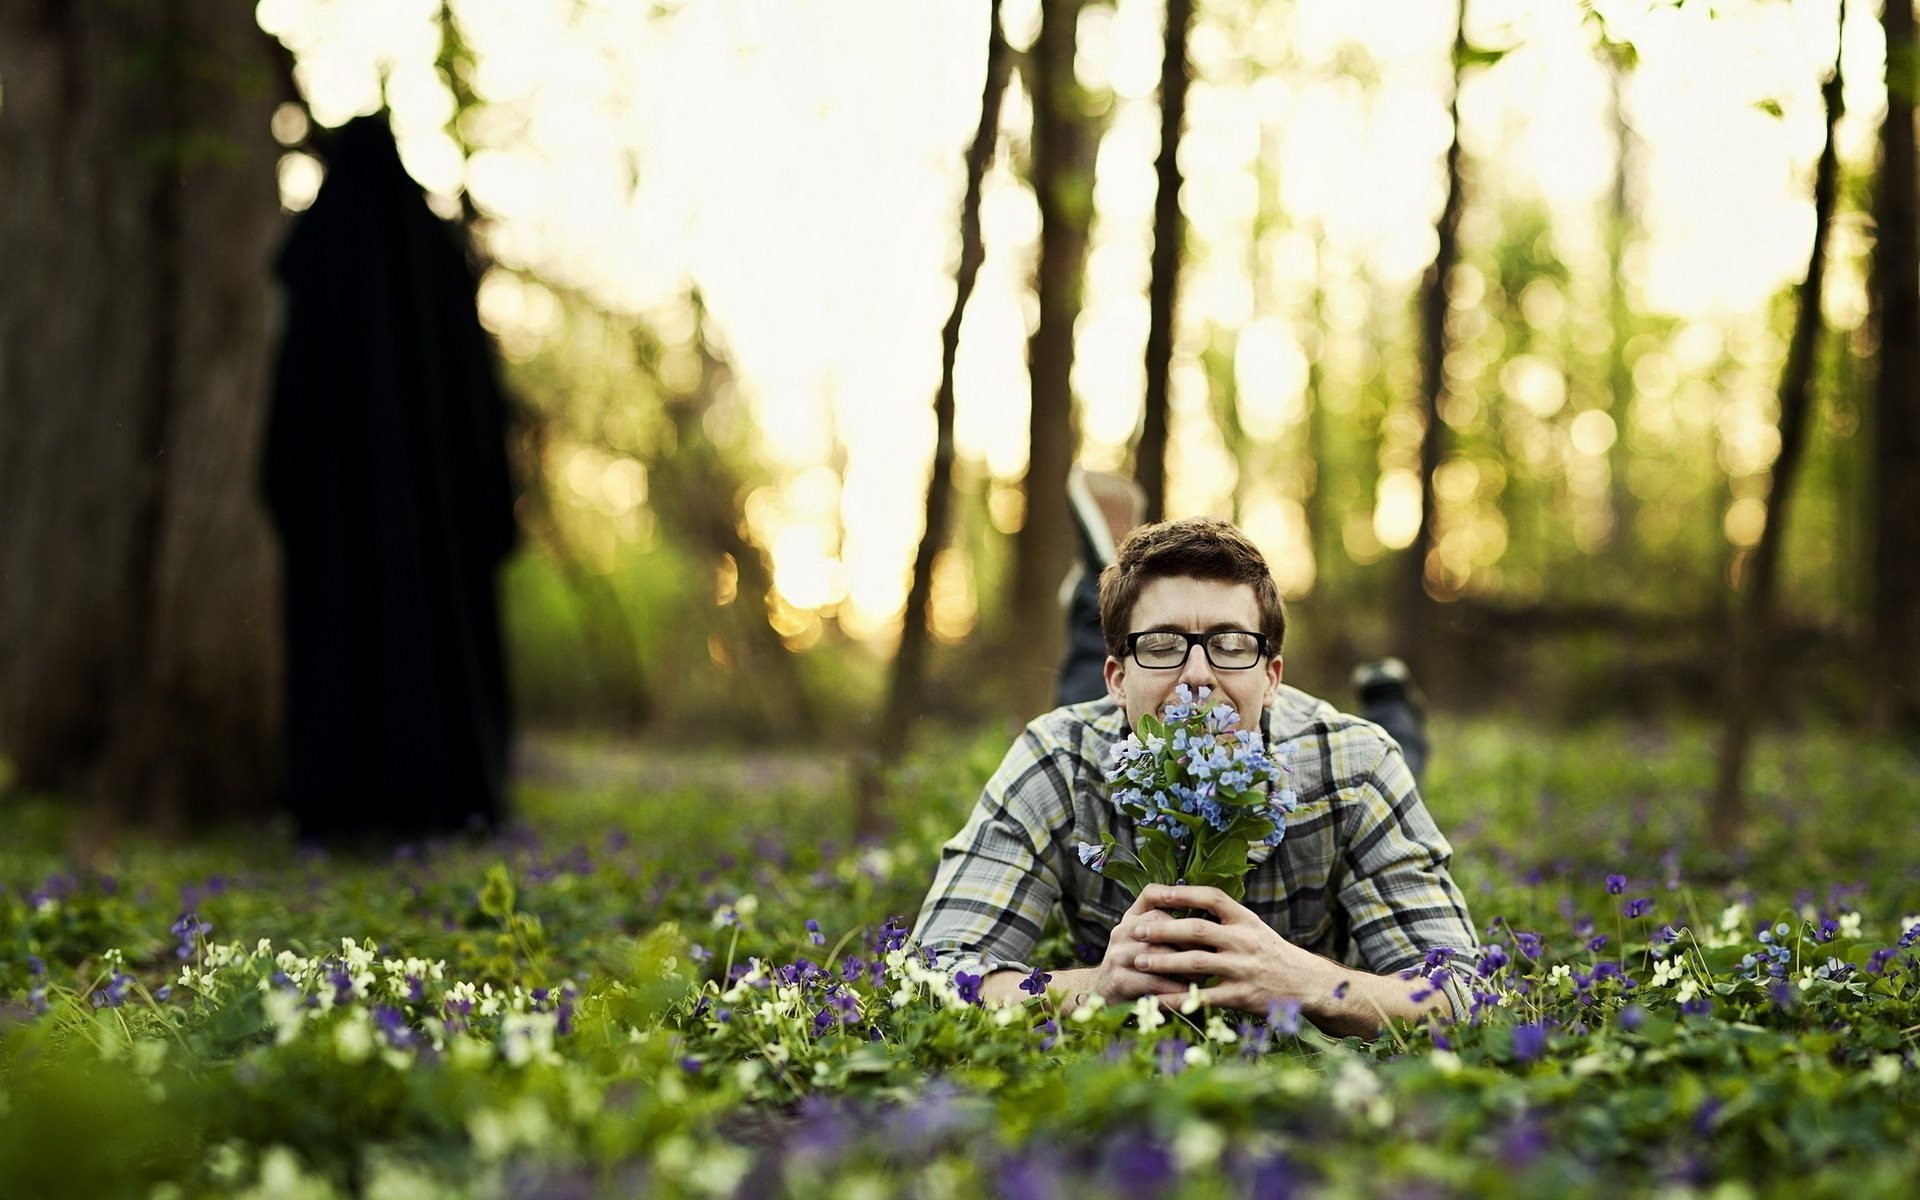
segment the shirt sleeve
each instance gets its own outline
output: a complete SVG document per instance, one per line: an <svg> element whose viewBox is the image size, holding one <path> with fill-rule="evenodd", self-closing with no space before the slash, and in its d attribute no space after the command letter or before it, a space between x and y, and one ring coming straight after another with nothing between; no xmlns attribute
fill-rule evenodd
<svg viewBox="0 0 1920 1200"><path fill-rule="evenodd" d="M1031 953L1062 888L1062 841L1071 827L1069 754L1036 722L1017 741L986 785L963 830L943 845L935 879L918 915L913 938L948 971L1032 970L1024 958Z"/></svg>
<svg viewBox="0 0 1920 1200"><path fill-rule="evenodd" d="M1388 742L1377 766L1342 795L1340 844L1344 847L1338 898L1348 920L1349 932L1368 969L1381 975L1412 969L1442 987L1452 1004L1454 1018L1464 1020L1468 1012L1467 978L1479 946L1466 902L1449 872L1452 850L1426 809L1399 749Z"/></svg>

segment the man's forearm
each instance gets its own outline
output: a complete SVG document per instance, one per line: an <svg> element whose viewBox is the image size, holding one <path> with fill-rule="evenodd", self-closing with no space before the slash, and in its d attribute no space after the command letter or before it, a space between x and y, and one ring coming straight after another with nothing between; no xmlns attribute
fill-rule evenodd
<svg viewBox="0 0 1920 1200"><path fill-rule="evenodd" d="M1423 979L1373 974L1327 961L1327 987L1318 990L1321 1000L1303 1006L1302 1012L1326 1033L1334 1037L1357 1036L1369 1039L1379 1035L1386 1019L1414 1021L1432 1012L1444 1018L1453 1010L1444 989Z"/></svg>
<svg viewBox="0 0 1920 1200"><path fill-rule="evenodd" d="M1046 990L1055 1005L1069 1012L1081 1005L1094 993L1097 966L1052 971ZM982 1000L1004 1003L1020 1003L1032 998L1031 994L1021 989L1019 985L1027 976L1016 970L1002 970L991 973L981 983Z"/></svg>

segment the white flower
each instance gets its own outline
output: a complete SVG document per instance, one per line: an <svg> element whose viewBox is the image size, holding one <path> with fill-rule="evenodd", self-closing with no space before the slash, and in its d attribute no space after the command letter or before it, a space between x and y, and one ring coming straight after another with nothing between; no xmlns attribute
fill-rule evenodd
<svg viewBox="0 0 1920 1200"><path fill-rule="evenodd" d="M1210 1166L1219 1158L1228 1140L1218 1126L1203 1120L1192 1120L1182 1125L1174 1138L1172 1147L1174 1158L1183 1172Z"/></svg>
<svg viewBox="0 0 1920 1200"><path fill-rule="evenodd" d="M1141 1033L1149 1032L1165 1023L1167 1019L1156 999L1151 996L1142 996L1136 1000L1133 1006L1133 1013Z"/></svg>
<svg viewBox="0 0 1920 1200"><path fill-rule="evenodd" d="M1746 906L1741 903L1735 903L1724 910L1719 920L1719 928L1723 931L1731 932L1739 928L1746 915Z"/></svg>
<svg viewBox="0 0 1920 1200"><path fill-rule="evenodd" d="M371 1055L374 1048L373 1032L369 1018L364 1009L353 1009L333 1030L333 1039L336 1052L341 1061L349 1064L362 1062Z"/></svg>
<svg viewBox="0 0 1920 1200"><path fill-rule="evenodd" d="M1861 914L1856 911L1843 913L1838 920L1838 931L1840 936L1849 939L1856 939L1860 936L1861 920Z"/></svg>

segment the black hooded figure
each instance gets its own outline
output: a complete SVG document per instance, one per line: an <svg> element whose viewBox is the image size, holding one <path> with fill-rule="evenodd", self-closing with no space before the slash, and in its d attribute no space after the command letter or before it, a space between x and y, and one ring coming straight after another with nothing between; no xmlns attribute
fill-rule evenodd
<svg viewBox="0 0 1920 1200"><path fill-rule="evenodd" d="M386 121L358 117L338 132L327 154L329 171L314 203L293 225L278 263L287 307L265 447L265 492L284 555L286 655L284 770L286 798L303 840L346 841L490 827L503 817L509 717L496 592L496 571L516 537L506 453L505 406L490 341L477 320L475 279L453 228L434 215L403 167Z"/></svg>

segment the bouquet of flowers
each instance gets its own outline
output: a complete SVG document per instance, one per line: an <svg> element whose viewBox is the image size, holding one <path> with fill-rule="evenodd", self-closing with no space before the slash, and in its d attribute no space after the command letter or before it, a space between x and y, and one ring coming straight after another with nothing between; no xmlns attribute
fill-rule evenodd
<svg viewBox="0 0 1920 1200"><path fill-rule="evenodd" d="M1276 846L1284 837L1286 815L1298 805L1297 795L1282 783L1289 770L1283 754L1270 752L1258 730L1236 729L1238 715L1225 698L1202 686L1196 695L1183 683L1161 718L1144 713L1136 730L1116 745L1106 774L1115 808L1135 822L1136 854L1128 854L1108 833L1100 845L1080 843L1081 862L1137 893L1150 883L1215 886L1237 900L1243 896L1252 845Z"/></svg>

